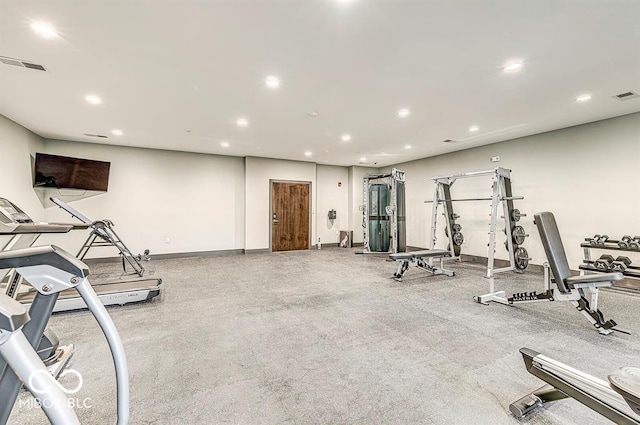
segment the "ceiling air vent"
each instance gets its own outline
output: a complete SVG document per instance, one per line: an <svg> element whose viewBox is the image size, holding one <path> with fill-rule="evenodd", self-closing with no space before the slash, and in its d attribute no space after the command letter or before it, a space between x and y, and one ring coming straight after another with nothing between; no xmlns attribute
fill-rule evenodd
<svg viewBox="0 0 640 425"><path fill-rule="evenodd" d="M618 99L619 100L627 100L640 97L640 94L637 93L633 91L629 91L627 92L615 95L613 97Z"/></svg>
<svg viewBox="0 0 640 425"><path fill-rule="evenodd" d="M24 61L18 59L0 56L0 62L5 63L3 64L38 70L42 71L46 71L46 68L42 65Z"/></svg>
<svg viewBox="0 0 640 425"><path fill-rule="evenodd" d="M97 134L84 133L84 135L89 137L104 138L108 138L108 136Z"/></svg>

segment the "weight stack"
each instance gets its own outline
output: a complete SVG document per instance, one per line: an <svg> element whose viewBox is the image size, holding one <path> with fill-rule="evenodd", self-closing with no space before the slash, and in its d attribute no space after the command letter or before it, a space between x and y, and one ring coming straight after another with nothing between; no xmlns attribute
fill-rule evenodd
<svg viewBox="0 0 640 425"><path fill-rule="evenodd" d="M369 203L368 207L369 215L369 249L373 252L388 252L390 243L390 223L389 216L386 215L386 208L389 204L390 190L386 184L372 184L369 189Z"/></svg>

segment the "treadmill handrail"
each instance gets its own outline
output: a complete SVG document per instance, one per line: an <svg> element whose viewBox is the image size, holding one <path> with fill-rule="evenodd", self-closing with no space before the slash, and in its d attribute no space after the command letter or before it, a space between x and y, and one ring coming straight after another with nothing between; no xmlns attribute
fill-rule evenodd
<svg viewBox="0 0 640 425"><path fill-rule="evenodd" d="M22 223L18 224L14 223L8 224L4 223L0 224L0 235L30 234L55 233L67 233L74 228L74 224L52 223L46 223L40 222L38 223Z"/></svg>

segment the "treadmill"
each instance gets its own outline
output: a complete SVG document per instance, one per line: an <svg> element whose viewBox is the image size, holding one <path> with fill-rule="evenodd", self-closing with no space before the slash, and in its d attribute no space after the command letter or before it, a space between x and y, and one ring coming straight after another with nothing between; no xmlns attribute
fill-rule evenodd
<svg viewBox="0 0 640 425"><path fill-rule="evenodd" d="M21 209L5 198L0 198L0 236L5 235L12 236L9 240L0 250L6 250L22 248L33 245L40 235L46 233L65 233L75 229L86 229L92 226L86 223L71 224L51 223L36 223ZM98 297L105 306L126 304L151 300L160 294L161 278L147 278L132 280L92 285ZM37 291L30 287L23 287L21 277L14 270L2 275L0 271L0 280L9 275L5 292L9 296L24 304L28 305L32 303ZM70 289L61 292L52 312L72 311L87 308L86 304L75 289Z"/></svg>

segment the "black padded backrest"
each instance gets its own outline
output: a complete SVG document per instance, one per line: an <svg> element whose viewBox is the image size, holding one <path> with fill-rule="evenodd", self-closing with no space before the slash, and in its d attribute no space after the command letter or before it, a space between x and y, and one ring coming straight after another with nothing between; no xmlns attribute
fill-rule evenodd
<svg viewBox="0 0 640 425"><path fill-rule="evenodd" d="M554 216L551 212L542 212L534 214L535 222L539 232L546 255L557 285L560 292L564 293L571 292L564 281L571 276L571 273L566 255Z"/></svg>

